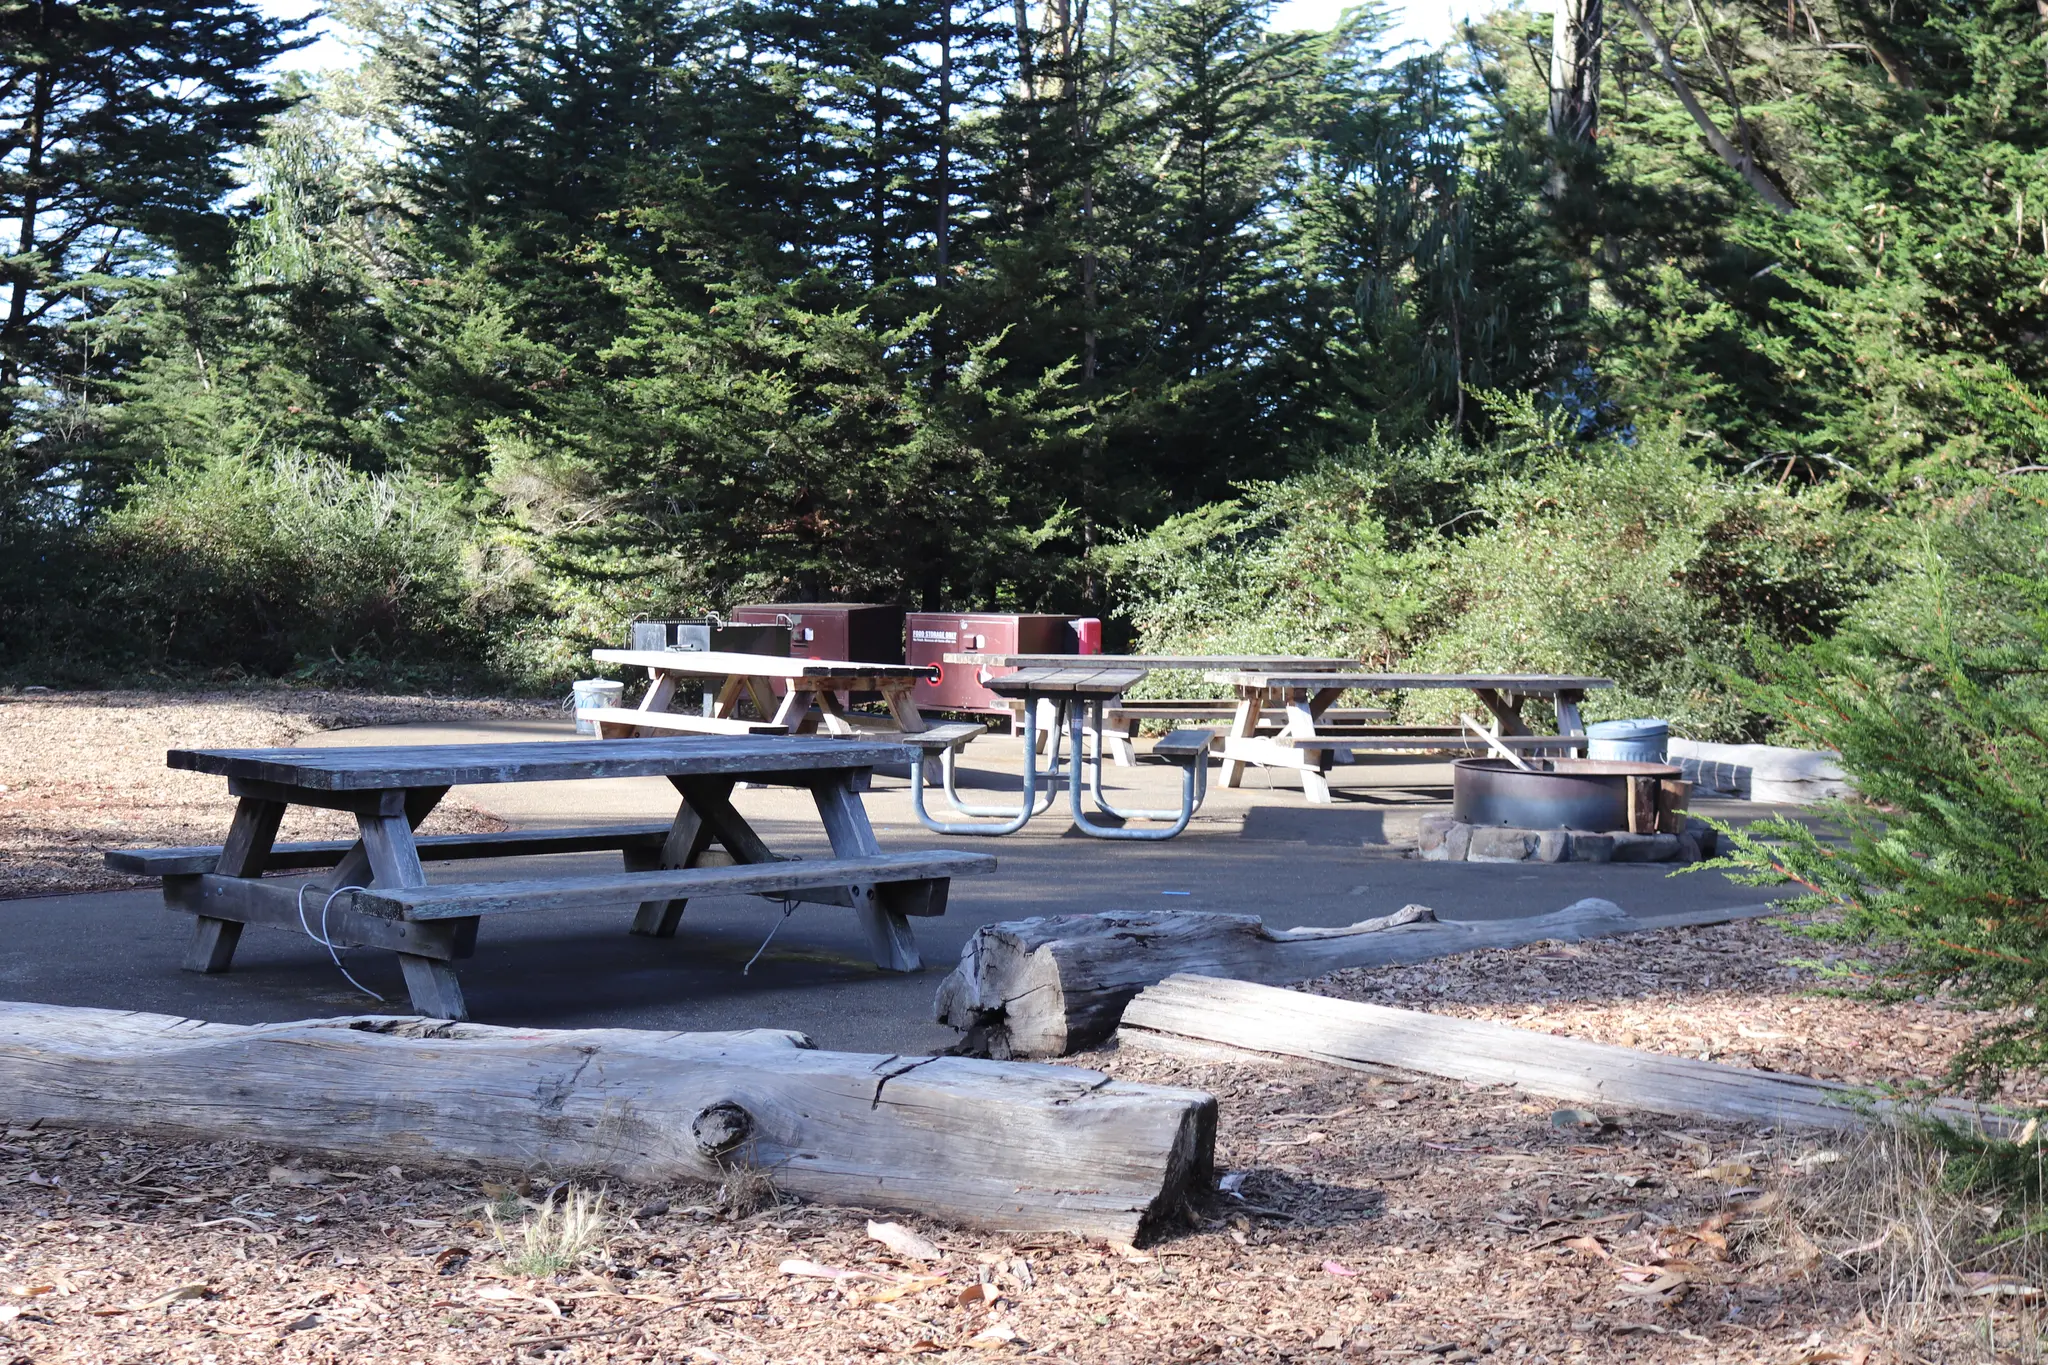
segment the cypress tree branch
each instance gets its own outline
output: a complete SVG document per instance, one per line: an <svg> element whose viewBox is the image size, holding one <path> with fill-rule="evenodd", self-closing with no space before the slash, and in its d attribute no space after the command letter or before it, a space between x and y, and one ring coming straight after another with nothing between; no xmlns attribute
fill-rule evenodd
<svg viewBox="0 0 2048 1365"><path fill-rule="evenodd" d="M1699 128L1715 154L1742 177L1765 203L1780 213L1791 213L1796 207L1780 188L1765 175L1755 160L1732 143L1701 104L1677 67L1669 48L1636 0L1620 0L1634 19L1657 60L1662 74L1675 95Z"/></svg>

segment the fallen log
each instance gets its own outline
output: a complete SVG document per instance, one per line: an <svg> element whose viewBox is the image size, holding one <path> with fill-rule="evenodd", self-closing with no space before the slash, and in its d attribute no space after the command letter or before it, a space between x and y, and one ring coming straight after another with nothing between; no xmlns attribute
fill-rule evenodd
<svg viewBox="0 0 2048 1365"><path fill-rule="evenodd" d="M1901 1108L1836 1082L1707 1062L1526 1030L1517 1027L1338 999L1243 982L1179 974L1141 992L1126 1008L1117 1044L1212 1060L1286 1055L1364 1071L1400 1070L1481 1084L1505 1084L1536 1095L1569 1102L1720 1120L1827 1129L1863 1127ZM1944 1100L1910 1109L1999 1132L2014 1126L2005 1116L1964 1102Z"/></svg>
<svg viewBox="0 0 2048 1365"><path fill-rule="evenodd" d="M1479 949L1519 946L1546 940L1575 941L1666 928L1717 923L1772 914L1772 906L1758 905L1657 916L1632 916L1610 901L1590 897L1544 915L1479 921L1442 921L1427 907L1412 904L1390 915L1340 928L1267 929L1257 915L1175 911L1112 913L1037 918L983 926L965 944L959 966L939 985L935 1017L966 1035L955 1052L1002 1059L1056 1057L1101 1043L1115 1031L1125 1006L1139 990L1179 973L1279 984L1298 982L1341 969L1408 964Z"/></svg>
<svg viewBox="0 0 2048 1365"><path fill-rule="evenodd" d="M1123 1083L1086 1069L951 1058L817 1052L801 1035L769 1030L684 1034L611 1029L552 1031L388 1018L353 1018L244 1026L117 1011L0 1003L0 1120L99 1127L180 1139L237 1139L332 1156L417 1165L464 1164L588 1173L649 1182L681 1178L717 1181L737 1165L763 1170L783 1191L826 1203L911 1211L976 1227L1076 1233L1124 1243L1145 1238L1209 1180L1216 1121L1215 1099L1198 1091Z"/></svg>

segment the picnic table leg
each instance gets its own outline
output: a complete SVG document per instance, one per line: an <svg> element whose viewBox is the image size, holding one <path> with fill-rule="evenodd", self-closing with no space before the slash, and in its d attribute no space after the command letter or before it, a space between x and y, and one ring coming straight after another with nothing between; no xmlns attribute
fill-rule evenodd
<svg viewBox="0 0 2048 1365"><path fill-rule="evenodd" d="M711 837L727 849L737 862L749 864L773 862L779 859L732 805L729 798L737 781L731 777L670 777L672 783L708 829Z"/></svg>
<svg viewBox="0 0 2048 1365"><path fill-rule="evenodd" d="M927 728L913 694L912 684L883 688L884 700L902 732L909 734L923 733ZM940 756L927 756L922 759L924 780L927 786L942 786L944 781L943 762Z"/></svg>
<svg viewBox="0 0 2048 1365"><path fill-rule="evenodd" d="M1504 695L1495 688L1474 688L1475 693L1497 719L1499 734L1511 736L1526 736L1532 733L1520 714L1523 698L1518 695Z"/></svg>
<svg viewBox="0 0 2048 1365"><path fill-rule="evenodd" d="M415 888L427 885L412 829L447 789L408 791L405 815L357 814L361 848L366 854L371 874L370 885L381 887ZM468 1017L458 976L448 961L406 953L397 954L413 1010L427 1018L461 1021ZM424 807L415 815L415 807Z"/></svg>
<svg viewBox="0 0 2048 1365"><path fill-rule="evenodd" d="M1341 689L1321 689L1310 698L1304 689L1301 693L1289 696L1285 703L1288 722L1281 732L1284 737L1311 738L1317 734L1319 716L1340 693ZM1313 804L1332 804L1332 798L1325 771L1329 761L1329 751L1302 749L1300 753L1308 765L1301 768L1300 773L1306 800Z"/></svg>
<svg viewBox="0 0 2048 1365"><path fill-rule="evenodd" d="M735 715L738 702L745 684L745 678L730 675L720 686L713 698L711 707L706 714L716 718L731 718Z"/></svg>
<svg viewBox="0 0 2048 1365"><path fill-rule="evenodd" d="M1562 690L1555 695L1555 704L1559 735L1583 735L1584 729L1579 708L1584 698L1584 691Z"/></svg>
<svg viewBox="0 0 2048 1365"><path fill-rule="evenodd" d="M674 675L658 669L649 669L650 681L646 692L640 702L638 709L653 712L667 712L677 691L677 681Z"/></svg>
<svg viewBox="0 0 2048 1365"><path fill-rule="evenodd" d="M356 843L322 882L326 889L355 885L368 885L375 874L368 849L360 836ZM408 789L405 799L405 817L409 828L416 828L437 805L448 789L444 787Z"/></svg>
<svg viewBox="0 0 2048 1365"><path fill-rule="evenodd" d="M881 853L862 803L848 774L825 777L812 787L813 796L836 857L872 856ZM902 972L919 971L923 965L907 917L882 907L872 885L850 887L857 918L866 931L877 966L885 970Z"/></svg>
<svg viewBox="0 0 2048 1365"><path fill-rule="evenodd" d="M680 807L654 866L662 868L687 868L695 865L711 841L712 833L700 814L685 800ZM646 901L639 905L630 930L631 934L669 939L675 935L687 903L685 899Z"/></svg>
<svg viewBox="0 0 2048 1365"><path fill-rule="evenodd" d="M284 803L240 797L231 828L215 870L218 875L241 877L261 877L286 808ZM195 916L194 936L183 963L184 969L209 974L228 972L244 926L241 922L205 916Z"/></svg>
<svg viewBox="0 0 2048 1365"><path fill-rule="evenodd" d="M1229 739L1253 739L1262 712L1263 694L1260 689L1243 689L1240 694L1236 710L1228 735ZM1226 789L1239 787L1247 765L1245 761L1226 756L1222 764L1221 783Z"/></svg>
<svg viewBox="0 0 2048 1365"><path fill-rule="evenodd" d="M1056 702L1049 699L1041 698L1036 701L1037 711L1037 729L1036 742L1038 753L1052 752L1052 742L1062 731L1061 718Z"/></svg>
<svg viewBox="0 0 2048 1365"><path fill-rule="evenodd" d="M1126 768L1136 767L1136 755L1134 742L1138 735L1140 724L1137 720L1122 721L1122 728L1102 736L1110 746L1110 752L1116 766Z"/></svg>
<svg viewBox="0 0 2048 1365"><path fill-rule="evenodd" d="M808 713L814 694L792 680L781 702L772 713L772 720L791 734L806 733L815 727Z"/></svg>
<svg viewBox="0 0 2048 1365"><path fill-rule="evenodd" d="M745 688L752 699L758 715L765 719L773 717L778 709L773 690L772 681L764 677L748 677L744 679Z"/></svg>
<svg viewBox="0 0 2048 1365"><path fill-rule="evenodd" d="M837 694L831 690L821 688L815 694L823 727L827 733L835 737L850 737L858 733L845 714L845 708Z"/></svg>

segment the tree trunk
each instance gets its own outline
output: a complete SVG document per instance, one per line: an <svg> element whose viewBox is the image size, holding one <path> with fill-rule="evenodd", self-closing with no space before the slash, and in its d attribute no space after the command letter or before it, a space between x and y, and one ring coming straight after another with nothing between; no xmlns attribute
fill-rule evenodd
<svg viewBox="0 0 2048 1365"><path fill-rule="evenodd" d="M770 1030L698 1035L611 1029L551 1031L380 1017L248 1026L202 1023L155 1014L0 1003L0 1115L5 1121L102 1127L189 1140L236 1139L359 1160L587 1172L640 1181L718 1180L734 1165L762 1169L784 1190L825 1203L908 1210L971 1226L1071 1233L1126 1242L1148 1235L1209 1179L1216 1113L1214 1098L1196 1091L1119 1083L1093 1071L1012 1065L952 1057L901 1057L813 1051L799 1035Z"/></svg>
<svg viewBox="0 0 2048 1365"><path fill-rule="evenodd" d="M7 344L0 352L0 363L4 368L0 383L10 388L19 383L20 371L13 348L21 344L33 267L30 259L36 247L36 224L41 208L41 182L48 120L53 99L52 74L46 66L34 76L29 116L23 134L25 156L16 253L21 262L16 268L8 314L1 332ZM47 24L47 5L39 10Z"/></svg>
<svg viewBox="0 0 2048 1365"><path fill-rule="evenodd" d="M934 1007L938 1020L967 1034L959 1050L999 1058L1059 1056L1097 1044L1113 1033L1127 1004L1139 990L1180 972L1280 984L1297 982L1345 968L1413 963L1484 948L1515 946L1550 939L1569 941L1747 918L1773 913L1764 905L1654 917L1632 917L1608 900L1588 899L1543 916L1487 921L1437 921L1428 907L1410 906L1388 916L1337 929L1268 930L1258 916L1170 911L1063 916L985 925L964 946L959 967L941 983Z"/></svg>
<svg viewBox="0 0 2048 1365"><path fill-rule="evenodd" d="M1599 49L1604 19L1604 0L1559 0L1554 12L1550 78L1548 131L1551 138L1570 149L1589 150L1595 141L1599 112L1601 62Z"/></svg>

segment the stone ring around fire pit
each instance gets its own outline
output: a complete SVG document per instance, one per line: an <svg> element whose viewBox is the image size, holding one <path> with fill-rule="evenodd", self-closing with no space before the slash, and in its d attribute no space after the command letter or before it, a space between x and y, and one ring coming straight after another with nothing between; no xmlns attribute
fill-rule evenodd
<svg viewBox="0 0 2048 1365"><path fill-rule="evenodd" d="M1690 862L1715 854L1716 831L1687 815L1691 789L1677 767L1665 764L1573 758L1530 759L1526 770L1502 758L1480 758L1455 762L1453 814L1426 818L1421 825L1417 853L1424 859L1485 862L1557 861Z"/></svg>

